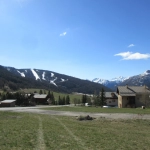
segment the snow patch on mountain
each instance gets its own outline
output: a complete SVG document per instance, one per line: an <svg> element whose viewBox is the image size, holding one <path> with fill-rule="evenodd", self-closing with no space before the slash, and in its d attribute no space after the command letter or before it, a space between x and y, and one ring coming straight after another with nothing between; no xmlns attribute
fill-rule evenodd
<svg viewBox="0 0 150 150"><path fill-rule="evenodd" d="M109 81L114 81L118 83L121 82L122 82L130 77L125 77L121 76L117 78L113 78Z"/></svg>
<svg viewBox="0 0 150 150"><path fill-rule="evenodd" d="M61 77L61 81L64 82L65 80L66 79L62 79Z"/></svg>
<svg viewBox="0 0 150 150"><path fill-rule="evenodd" d="M69 80L68 79L64 80L66 79L61 78L61 82L65 82Z"/></svg>
<svg viewBox="0 0 150 150"><path fill-rule="evenodd" d="M34 69L31 69L32 72L36 79L36 80L40 79L40 78L36 72L35 73Z"/></svg>
<svg viewBox="0 0 150 150"><path fill-rule="evenodd" d="M25 76L24 72L21 72L17 70L17 71L22 77L26 77Z"/></svg>
<svg viewBox="0 0 150 150"><path fill-rule="evenodd" d="M141 76L150 75L150 70L145 71L142 75L141 73Z"/></svg>
<svg viewBox="0 0 150 150"><path fill-rule="evenodd" d="M47 80L45 78L45 72L43 72L42 77L43 80Z"/></svg>
<svg viewBox="0 0 150 150"><path fill-rule="evenodd" d="M54 80L50 80L50 84L52 84L56 86L57 86L55 82L57 80L57 76Z"/></svg>
<svg viewBox="0 0 150 150"><path fill-rule="evenodd" d="M121 76L117 78L113 78L110 80L103 79L97 78L93 79L92 82L100 83L101 84L106 85L111 82L119 83L124 81L125 80L129 78L130 77L126 78Z"/></svg>
<svg viewBox="0 0 150 150"><path fill-rule="evenodd" d="M51 77L54 77L54 73L51 73Z"/></svg>
<svg viewBox="0 0 150 150"><path fill-rule="evenodd" d="M93 82L102 84L106 84L110 81L104 79L96 78L91 81Z"/></svg>

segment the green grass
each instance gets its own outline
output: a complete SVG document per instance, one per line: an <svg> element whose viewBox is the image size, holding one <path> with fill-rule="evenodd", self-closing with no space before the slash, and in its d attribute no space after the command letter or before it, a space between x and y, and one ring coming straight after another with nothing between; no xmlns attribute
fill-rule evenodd
<svg viewBox="0 0 150 150"><path fill-rule="evenodd" d="M150 114L150 108L143 109L139 108L108 108L94 107L78 106L71 107L69 106L65 106L63 107L51 107L43 108L41 109L47 110L51 110L64 111L79 112L83 112L98 113L126 113L141 114Z"/></svg>
<svg viewBox="0 0 150 150"><path fill-rule="evenodd" d="M13 113L4 112L0 112L0 149L3 150L11 149L11 150L27 148L25 149L32 149L36 144L36 139L38 127L38 121L36 117L37 116L32 116L27 114Z"/></svg>
<svg viewBox="0 0 150 150"><path fill-rule="evenodd" d="M32 149L59 150L104 150L135 150L133 149L142 150L149 150L150 144L150 133L149 135L150 121L148 120L114 120L100 119L96 119L92 121L79 121L74 117L69 117L55 116L19 113L5 112L0 112L0 150L28 150Z"/></svg>
<svg viewBox="0 0 150 150"><path fill-rule="evenodd" d="M53 92L55 99L56 100L60 99L59 98L59 95L62 99L65 95L65 98L68 94L70 98L70 102L73 103L74 103L74 99L77 98L75 99L80 99L81 101L82 95L72 94L59 93Z"/></svg>

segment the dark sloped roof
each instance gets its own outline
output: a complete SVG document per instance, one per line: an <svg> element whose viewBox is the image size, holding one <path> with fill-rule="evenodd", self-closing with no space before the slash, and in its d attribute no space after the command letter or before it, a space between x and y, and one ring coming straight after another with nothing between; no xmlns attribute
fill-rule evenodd
<svg viewBox="0 0 150 150"><path fill-rule="evenodd" d="M150 89L148 87L144 86L118 86L117 90L118 94L122 95L123 96L135 96L137 92L138 93L149 93L150 95Z"/></svg>
<svg viewBox="0 0 150 150"><path fill-rule="evenodd" d="M105 97L108 98L117 98L118 96L119 95L115 92L105 92Z"/></svg>

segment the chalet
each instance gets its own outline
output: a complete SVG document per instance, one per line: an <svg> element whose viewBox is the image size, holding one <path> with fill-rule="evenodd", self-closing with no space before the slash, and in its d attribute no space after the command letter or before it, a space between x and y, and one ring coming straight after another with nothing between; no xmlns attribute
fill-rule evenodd
<svg viewBox="0 0 150 150"><path fill-rule="evenodd" d="M121 108L125 108L127 107L132 108L144 106L146 107L150 106L150 89L146 86L131 86L125 85L127 86L118 86L117 90L118 98L118 107Z"/></svg>
<svg viewBox="0 0 150 150"><path fill-rule="evenodd" d="M0 107L15 107L15 105L16 99L7 99L0 102Z"/></svg>
<svg viewBox="0 0 150 150"><path fill-rule="evenodd" d="M36 94L33 96L36 104L48 104L48 95L46 94Z"/></svg>
<svg viewBox="0 0 150 150"><path fill-rule="evenodd" d="M113 106L111 107L115 106L118 106L118 97L116 92L105 92L105 98L107 106Z"/></svg>

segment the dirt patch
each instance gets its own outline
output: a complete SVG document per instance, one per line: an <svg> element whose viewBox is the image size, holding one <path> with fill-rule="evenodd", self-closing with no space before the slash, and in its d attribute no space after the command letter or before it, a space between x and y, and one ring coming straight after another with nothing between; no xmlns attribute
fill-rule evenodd
<svg viewBox="0 0 150 150"><path fill-rule="evenodd" d="M39 119L39 126L38 133L37 138L38 136L37 141L37 146L36 150L45 150L46 145L45 147L45 145L43 133L43 126L41 117L37 118Z"/></svg>
<svg viewBox="0 0 150 150"><path fill-rule="evenodd" d="M40 109L40 106L39 108L35 107L18 108L17 107L15 108L11 108L7 109L9 108L2 109L2 111L6 111L19 112L23 112L39 114L55 115L64 116L86 116L88 115L95 118L99 118L102 117L100 118L111 119L146 119L150 120L150 115L148 114L141 114L143 115L138 114L122 113L94 113L80 112L76 112L62 111L48 110L44 110Z"/></svg>
<svg viewBox="0 0 150 150"><path fill-rule="evenodd" d="M77 117L77 120L81 121L86 120L94 120L95 118L88 115L86 116L81 116Z"/></svg>

